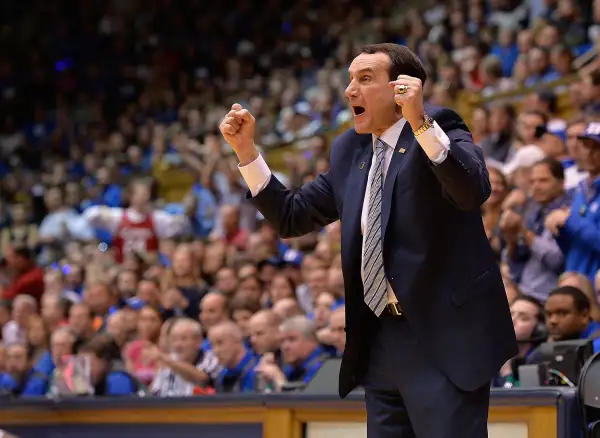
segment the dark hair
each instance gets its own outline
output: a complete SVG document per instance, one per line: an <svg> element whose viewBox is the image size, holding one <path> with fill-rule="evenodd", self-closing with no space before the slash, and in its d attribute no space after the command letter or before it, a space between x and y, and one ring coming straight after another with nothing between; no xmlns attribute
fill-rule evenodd
<svg viewBox="0 0 600 438"><path fill-rule="evenodd" d="M96 334L92 339L86 342L79 348L78 353L82 352L94 354L99 359L109 361L120 357L120 353L118 347L110 335L102 334Z"/></svg>
<svg viewBox="0 0 600 438"><path fill-rule="evenodd" d="M572 58L573 58L573 53L571 49L567 45L563 43L559 43L552 47L551 52L557 52L562 54L566 53L567 54Z"/></svg>
<svg viewBox="0 0 600 438"><path fill-rule="evenodd" d="M89 319L93 320L95 315L94 314L94 313L88 305L82 302L78 302L71 305L69 309L69 314L71 310L77 307L79 307L83 308L87 310L87 312L86 312L89 318Z"/></svg>
<svg viewBox="0 0 600 438"><path fill-rule="evenodd" d="M245 310L250 312L253 314L257 312L261 309L261 305L259 301L250 298L242 295L238 295L233 297L230 303L230 307L231 315L237 310Z"/></svg>
<svg viewBox="0 0 600 438"><path fill-rule="evenodd" d="M592 85L596 86L600 86L600 69L596 69L590 73L590 76Z"/></svg>
<svg viewBox="0 0 600 438"><path fill-rule="evenodd" d="M550 90L541 90L536 93L541 102L545 102L548 106L549 111L553 114L557 113L558 109L557 104L558 106L557 100L558 102L557 96Z"/></svg>
<svg viewBox="0 0 600 438"><path fill-rule="evenodd" d="M521 294L519 295L513 299L512 304L518 301L524 301L532 304L538 309L538 313L536 316L539 322L544 320L544 307L542 303L540 301L533 297L527 295L523 295Z"/></svg>
<svg viewBox="0 0 600 438"><path fill-rule="evenodd" d="M12 247L15 256L17 256L27 260L31 260L33 256L32 252L27 246L21 245L17 245Z"/></svg>
<svg viewBox="0 0 600 438"><path fill-rule="evenodd" d="M497 103L494 103L489 105L489 110L496 109L500 109L506 113L511 120L513 120L517 117L517 112L515 108L511 103L505 102L501 102Z"/></svg>
<svg viewBox="0 0 600 438"><path fill-rule="evenodd" d="M546 114L540 111L534 110L529 110L531 111L526 111L521 114L526 115L535 115L540 117L541 118L542 118L543 123L545 126L548 122L548 118Z"/></svg>
<svg viewBox="0 0 600 438"><path fill-rule="evenodd" d="M550 171L553 177L560 181L564 181L565 176L564 175L564 169L562 164L557 160L551 157L546 157L536 163L535 166L542 165L546 165Z"/></svg>
<svg viewBox="0 0 600 438"><path fill-rule="evenodd" d="M572 286L563 286L557 288L550 292L549 298L556 295L563 295L570 296L573 300L576 309L579 313L583 313L585 311L589 311L591 307L590 300L582 290L576 287Z"/></svg>
<svg viewBox="0 0 600 438"><path fill-rule="evenodd" d="M363 46L360 50L360 53L369 54L384 53L388 55L390 59L389 76L390 80L395 80L400 75L406 75L420 79L423 86L427 78L427 74L421 62L415 53L405 46L392 43L381 43L379 44L371 44Z"/></svg>
<svg viewBox="0 0 600 438"><path fill-rule="evenodd" d="M239 278L239 282L238 286L239 288L239 284L249 280L253 280L256 281L260 288L261 289L265 288L264 287L264 284L262 280L260 279L258 275L252 274L250 275L248 275L242 278Z"/></svg>

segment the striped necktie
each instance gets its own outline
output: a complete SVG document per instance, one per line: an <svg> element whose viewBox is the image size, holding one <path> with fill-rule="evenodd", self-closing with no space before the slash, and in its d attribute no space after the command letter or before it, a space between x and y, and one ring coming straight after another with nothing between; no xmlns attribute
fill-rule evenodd
<svg viewBox="0 0 600 438"><path fill-rule="evenodd" d="M384 177L383 172L383 167L386 144L378 138L375 144L375 160L370 191L366 229L366 239L364 244L362 260L363 266L363 272L364 298L365 302L376 315L380 316L387 304L387 284L384 271L381 229L381 209Z"/></svg>

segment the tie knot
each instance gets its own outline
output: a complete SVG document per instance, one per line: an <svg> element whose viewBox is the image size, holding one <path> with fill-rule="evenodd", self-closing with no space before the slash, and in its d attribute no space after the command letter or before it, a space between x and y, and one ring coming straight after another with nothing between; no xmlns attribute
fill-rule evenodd
<svg viewBox="0 0 600 438"><path fill-rule="evenodd" d="M379 153L384 152L386 147L388 145L379 138L376 139L375 146L376 152Z"/></svg>

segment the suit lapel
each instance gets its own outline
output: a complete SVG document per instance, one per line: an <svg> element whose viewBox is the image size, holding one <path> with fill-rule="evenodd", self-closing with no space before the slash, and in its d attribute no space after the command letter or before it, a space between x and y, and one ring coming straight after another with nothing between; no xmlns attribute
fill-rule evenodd
<svg viewBox="0 0 600 438"><path fill-rule="evenodd" d="M353 253L347 253L348 261L355 255L361 256L362 251L356 251L358 242L358 248L362 247L361 239L356 240L361 236L360 227L360 223L366 187L373 154L372 139L372 135L365 135L360 137L360 146L357 150L350 169L346 185L342 218L342 248Z"/></svg>
<svg viewBox="0 0 600 438"><path fill-rule="evenodd" d="M411 128L409 124L405 123L397 142L385 179L384 186L382 204L382 239L385 238L386 229L389 219L391 208L393 191L396 178L414 145L414 136Z"/></svg>

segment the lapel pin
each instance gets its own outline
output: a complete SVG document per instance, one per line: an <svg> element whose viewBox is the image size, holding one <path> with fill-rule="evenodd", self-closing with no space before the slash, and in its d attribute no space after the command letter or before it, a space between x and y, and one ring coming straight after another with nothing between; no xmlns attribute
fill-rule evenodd
<svg viewBox="0 0 600 438"><path fill-rule="evenodd" d="M361 162L359 168L362 170L364 167L365 166L365 162Z"/></svg>
<svg viewBox="0 0 600 438"><path fill-rule="evenodd" d="M400 148L399 151L399 153L404 154L406 151L406 149L404 148Z"/></svg>

